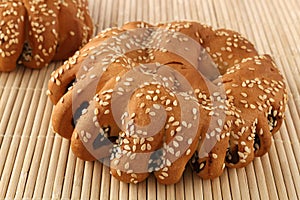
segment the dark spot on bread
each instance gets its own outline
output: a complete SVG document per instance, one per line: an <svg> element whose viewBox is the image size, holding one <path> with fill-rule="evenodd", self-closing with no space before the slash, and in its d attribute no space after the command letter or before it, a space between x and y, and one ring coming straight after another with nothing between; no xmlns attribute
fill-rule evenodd
<svg viewBox="0 0 300 200"><path fill-rule="evenodd" d="M73 127L75 127L78 120L82 114L82 111L88 107L89 105L89 103L85 101L85 102L82 103L78 109L77 109L73 115L73 118L72 123Z"/></svg>

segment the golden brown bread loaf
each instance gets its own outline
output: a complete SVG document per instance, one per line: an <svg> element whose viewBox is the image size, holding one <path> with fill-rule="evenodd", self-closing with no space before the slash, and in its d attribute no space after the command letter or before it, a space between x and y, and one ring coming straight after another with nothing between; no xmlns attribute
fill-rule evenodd
<svg viewBox="0 0 300 200"><path fill-rule="evenodd" d="M159 182L166 184L176 183L180 179L189 159L195 172L203 178L212 178L220 176L226 164L229 167L243 167L253 160L254 156L260 156L267 152L271 144L271 134L278 130L283 119L286 101L286 93L283 78L269 56L259 56L252 44L236 32L224 29L214 30L210 27L196 22L175 22L153 26L144 22L130 22L119 28L108 29L100 33L52 74L49 82L47 94L55 105L52 117L53 130L71 141L71 147L75 155L85 160L109 160L111 174L121 181L137 183L143 181L153 172Z"/></svg>
<svg viewBox="0 0 300 200"><path fill-rule="evenodd" d="M24 0L20 1L12 0L9 0L0 2L1 39L0 44L1 53L0 60L0 71L11 71L15 69L17 64L23 64L30 68L41 68L48 65L53 60L61 60L69 58L74 52L88 42L93 32L93 27L87 6L87 0L75 0L77 1L67 0L63 1L57 0L49 1L41 0L43 1Z"/></svg>
<svg viewBox="0 0 300 200"><path fill-rule="evenodd" d="M17 61L22 51L22 45L25 39L24 28L25 30L24 23L25 18L26 14L26 11L21 2L7 2L5 3L0 3L0 24L1 28L0 33L0 71L10 71L14 69Z"/></svg>

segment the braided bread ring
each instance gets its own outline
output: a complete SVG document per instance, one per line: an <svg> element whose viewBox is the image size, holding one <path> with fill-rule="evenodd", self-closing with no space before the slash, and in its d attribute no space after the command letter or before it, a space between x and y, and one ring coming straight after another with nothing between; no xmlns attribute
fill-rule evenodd
<svg viewBox="0 0 300 200"><path fill-rule="evenodd" d="M159 63L169 66L179 72L190 82L199 105L198 109L201 114L198 124L195 138L200 137L198 148L191 161L193 168L200 177L211 178L221 175L226 162L228 167L242 167L253 160L254 155L259 156L265 153L270 146L271 142L268 123L273 122L272 133L278 130L283 118L286 101L286 92L282 77L268 56L259 56L251 43L237 33L232 31L222 29L215 31L210 27L191 22L176 22L168 24L159 24L158 27L185 34L204 47L210 56L201 56L199 69L209 80L195 74L193 67L181 57L161 49L155 51L133 50L123 57L116 59L105 69L101 80L97 83L95 92L86 102L84 97L89 96L85 88L90 87L91 82L83 80L86 76L95 77L93 73L86 73L82 71L94 71L87 66L92 66L98 62L93 62L95 53L95 44L105 43L107 39L116 37L126 31L143 27L152 27L151 25L141 22L125 24L121 29L114 28L101 33L53 73L49 83L48 95L54 104L56 104L52 118L54 131L67 138L71 138L71 146L74 153L81 158L87 160L101 159L111 155L111 173L121 181L136 183L142 181L153 171L160 183L169 184L177 182L181 176L187 161L195 151L198 141L192 138L178 137L180 141L184 141L190 144L190 148L178 153L180 158L171 163L165 153L170 151L175 156L174 148L167 145L171 142L167 137L173 139L173 145L178 146L178 141L174 142L177 132L170 134L169 130L170 124L166 124L166 132L159 132L155 137L149 136L145 138L138 135L144 132L129 135L125 133L131 127L130 119L124 123L128 126L123 129L114 118L111 113L113 108L111 100L113 92L122 93L114 88L119 80L130 70L135 69L135 65L149 63L151 59ZM149 119L144 114L152 115L150 107L155 107L151 101L156 96L146 95L147 91L155 91L159 88L159 94L164 93L166 97L168 92L161 84L154 83L143 86L135 92L129 102L129 110L126 117L131 117L137 124L144 125L149 123ZM261 93L257 98L252 90L255 83L261 83L262 81L277 89L264 88L264 92L268 91L273 96L278 94L278 99ZM135 151L149 151L156 150L163 147L159 160L154 156L137 156ZM180 123L180 118L176 115L179 111L171 107L173 114L166 119ZM256 75L256 70L260 73L258 77L251 79L243 80L249 73ZM250 84L249 91L242 92L237 88L240 84L243 89L245 84ZM117 147L107 141L107 137L116 139ZM211 72L213 67L222 73L219 77ZM240 102L246 102L239 95L245 98L249 96L250 102L245 105ZM98 146L96 152L91 153L89 146ZM66 90L77 76L76 82L66 93ZM248 110L255 110L256 106L260 111L252 112L253 116L248 114ZM215 67L208 63L211 58L217 63ZM178 100L168 96L168 104ZM95 124L94 128L89 126L88 122L92 119ZM73 105L72 97L81 104ZM205 54L200 52L194 57L197 61L199 55ZM159 167L150 165L158 162L160 163ZM263 73L271 74L270 80ZM72 115L72 106L75 111L75 115ZM73 117L77 123L72 125ZM100 140L100 145L94 142ZM133 162L138 157L139 162ZM241 79L235 80L236 75ZM265 86L259 85L259 89ZM222 93L222 87L226 93ZM100 132L99 137L95 133ZM162 96L157 95L157 99ZM138 169L148 169L143 171ZM257 130L260 134L256 134ZM141 144L137 145L141 140Z"/></svg>

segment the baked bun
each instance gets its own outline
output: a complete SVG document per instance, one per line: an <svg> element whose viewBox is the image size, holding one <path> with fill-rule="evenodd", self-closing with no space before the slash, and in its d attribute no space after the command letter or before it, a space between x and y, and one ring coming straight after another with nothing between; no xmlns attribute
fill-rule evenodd
<svg viewBox="0 0 300 200"><path fill-rule="evenodd" d="M211 178L221 175L225 162L230 167L243 167L252 160L254 155L260 156L268 150L271 140L269 131L276 132L282 121L286 100L285 87L281 75L269 56L259 56L252 44L236 32L222 29L214 31L211 27L194 22L175 22L153 26L144 22L130 22L119 28L106 29L94 38L60 67L51 74L47 94L55 105L52 117L53 130L71 141L71 147L75 155L84 160L100 160L109 163L112 175L121 181L137 183L143 181L153 172L159 182L165 184L172 184L179 181L187 163L190 159L193 168L200 177ZM236 159L235 154L241 155L242 159ZM257 129L260 135L255 136ZM247 101L247 105L241 103Z"/></svg>
<svg viewBox="0 0 300 200"><path fill-rule="evenodd" d="M16 63L22 51L22 46L25 40L25 36L24 31L25 30L24 23L25 18L26 14L26 10L21 2L8 2L4 3L0 2L0 27L1 25L0 34L0 71L11 71L16 68Z"/></svg>
<svg viewBox="0 0 300 200"><path fill-rule="evenodd" d="M87 43L93 32L93 27L91 19L88 12L87 4L87 0L80 0L74 1L70 0L60 1L56 0L50 1L35 1L31 0L15 1L11 1L5 2L0 2L0 9L3 11L0 17L1 23L1 37L3 37L0 42L1 55L0 60L1 66L0 71L11 71L15 69L17 64L23 64L27 67L32 68L41 68L48 65L53 60L63 60L73 55L76 50Z"/></svg>

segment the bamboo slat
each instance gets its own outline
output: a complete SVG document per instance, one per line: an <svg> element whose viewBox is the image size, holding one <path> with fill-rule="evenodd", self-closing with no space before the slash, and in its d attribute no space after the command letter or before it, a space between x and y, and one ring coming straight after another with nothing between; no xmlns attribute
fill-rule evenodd
<svg viewBox="0 0 300 200"><path fill-rule="evenodd" d="M204 180L195 175L188 165L180 182L173 185L163 185L157 182L153 175L143 182L136 185L123 183L111 176L107 166L99 162L85 162L75 157L70 149L70 142L53 133L51 126L51 114L54 107L46 95L48 80L52 71L62 63L52 63L49 67L38 70L32 70L19 66L15 71L8 73L0 73L0 199L109 199L113 200L158 199L162 200L185 199L189 200L226 199L300 199L300 147L299 143L300 137L300 39L300 5L298 0L254 0L250 1L246 0L142 0L89 0L89 9L95 25L95 34L106 28L114 26L120 26L126 22L141 20L153 23L181 20L193 20L210 25L216 28L226 28L238 31L254 43L259 52L271 54L286 80L288 88L288 107L286 113L286 118L279 132L274 135L272 146L268 154L256 159L246 167L241 169L225 169L222 176L213 180Z"/></svg>

